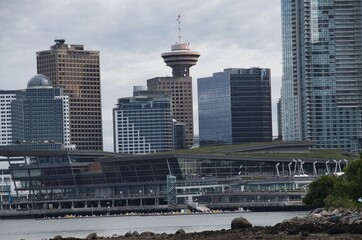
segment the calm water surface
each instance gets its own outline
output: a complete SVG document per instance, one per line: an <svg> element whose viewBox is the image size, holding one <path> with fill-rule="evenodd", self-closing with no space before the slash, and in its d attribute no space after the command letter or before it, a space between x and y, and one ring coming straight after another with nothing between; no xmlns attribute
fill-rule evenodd
<svg viewBox="0 0 362 240"><path fill-rule="evenodd" d="M37 220L33 219L7 220L0 220L0 240L35 240L48 239L58 235L65 237L86 237L89 233L96 232L98 236L111 236L114 234L123 235L130 231L136 231L140 232L151 231L157 233L173 233L181 228L188 232L197 232L207 230L212 230L229 229L232 219L240 216L244 217L255 226L271 226L284 220L296 216L305 216L308 212L302 211L297 212L262 212L240 213L199 214L191 215L146 216L120 216L79 218L67 219L57 219Z"/></svg>

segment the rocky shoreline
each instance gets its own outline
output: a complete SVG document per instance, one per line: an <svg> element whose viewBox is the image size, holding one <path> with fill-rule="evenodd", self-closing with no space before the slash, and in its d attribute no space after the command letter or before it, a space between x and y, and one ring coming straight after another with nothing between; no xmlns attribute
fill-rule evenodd
<svg viewBox="0 0 362 240"><path fill-rule="evenodd" d="M315 210L305 217L297 217L286 220L273 226L260 227L251 225L246 219L242 218L234 219L231 225L231 229L226 230L210 231L187 233L181 229L173 234L165 234L167 233L158 234L151 232L145 232L141 233L135 232L130 232L122 236L114 235L111 237L105 237L99 236L95 233L90 234L85 238L76 238L72 237L64 238L61 236L56 236L49 240L104 240L108 239L117 240L133 240L152 239L179 240L183 239L198 240L220 240L243 239L302 239L362 239L362 209L349 209L343 210L339 209L328 211L320 208Z"/></svg>

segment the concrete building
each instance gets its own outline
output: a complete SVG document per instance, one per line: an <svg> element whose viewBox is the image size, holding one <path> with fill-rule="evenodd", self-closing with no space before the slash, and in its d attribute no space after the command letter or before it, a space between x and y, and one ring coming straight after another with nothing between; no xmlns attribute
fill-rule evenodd
<svg viewBox="0 0 362 240"><path fill-rule="evenodd" d="M252 68L248 69L238 68L230 68L218 73L214 73L212 77L198 78L198 85L199 123L199 138L200 146L247 143L254 142L267 142L272 141L272 125L271 100L270 69L262 68Z"/></svg>
<svg viewBox="0 0 362 240"><path fill-rule="evenodd" d="M186 139L186 147L189 148L193 145L194 132L193 121L193 112L192 89L192 78L189 69L197 63L200 53L195 51L191 51L190 44L188 43L182 43L180 38L178 42L171 46L171 51L164 53L161 55L167 66L172 67L172 77L158 77L147 80L148 89L168 90L172 92L172 100L173 118L179 122L183 123L185 125Z"/></svg>
<svg viewBox="0 0 362 240"><path fill-rule="evenodd" d="M361 150L362 136L362 49L361 43L362 35L362 6L360 0L340 0L316 1L304 0L300 1L294 0L281 0L282 16L283 69L282 88L282 129L284 141L309 140L317 142L317 148L330 148L351 151L357 151Z"/></svg>
<svg viewBox="0 0 362 240"><path fill-rule="evenodd" d="M152 90L148 91L146 87L136 86L134 89L133 97L123 98L118 99L117 107L113 109L114 133L114 149L116 153L139 154L144 154L160 152L173 151L173 124L171 102L171 92L167 91Z"/></svg>
<svg viewBox="0 0 362 240"><path fill-rule="evenodd" d="M102 150L103 146L102 135L101 93L99 51L95 51L85 50L83 45L69 44L65 44L65 40L59 38L50 50L41 51L37 52L37 70L39 74L43 74L49 77L55 87L60 87L64 89L64 93L69 96L70 114L71 121L70 124L70 130L71 142L76 145L78 150Z"/></svg>
<svg viewBox="0 0 362 240"><path fill-rule="evenodd" d="M11 111L11 105L12 101L16 100L16 97L19 92L20 91L12 90L0 90L0 121L1 131L0 142L0 146L5 145L11 144L12 142L12 138Z"/></svg>

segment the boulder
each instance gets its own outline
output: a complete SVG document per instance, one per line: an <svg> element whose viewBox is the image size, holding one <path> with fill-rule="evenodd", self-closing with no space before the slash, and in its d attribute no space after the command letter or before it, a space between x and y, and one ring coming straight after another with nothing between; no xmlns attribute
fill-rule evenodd
<svg viewBox="0 0 362 240"><path fill-rule="evenodd" d="M90 240L97 239L97 234L95 233L90 233L86 238L86 240Z"/></svg>
<svg viewBox="0 0 362 240"><path fill-rule="evenodd" d="M329 222L336 223L337 224L341 222L341 217L336 215L334 216L332 216L327 219Z"/></svg>
<svg viewBox="0 0 362 240"><path fill-rule="evenodd" d="M318 213L315 213L313 214L309 217L313 220L317 220L317 221L321 219L322 217L322 215Z"/></svg>
<svg viewBox="0 0 362 240"><path fill-rule="evenodd" d="M358 220L353 223L356 225L361 225L362 228L362 220Z"/></svg>
<svg viewBox="0 0 362 240"><path fill-rule="evenodd" d="M354 224L356 221L361 220L362 220L362 217L357 215L352 215L354 216L351 215L349 219L348 225L349 224Z"/></svg>
<svg viewBox="0 0 362 240"><path fill-rule="evenodd" d="M53 240L61 240L64 238L60 235L58 235L54 237Z"/></svg>
<svg viewBox="0 0 362 240"><path fill-rule="evenodd" d="M179 229L174 233L178 235L182 235L186 234L184 230L183 229Z"/></svg>
<svg viewBox="0 0 362 240"><path fill-rule="evenodd" d="M316 208L311 214L311 215L315 214L319 214L325 209L321 208Z"/></svg>
<svg viewBox="0 0 362 240"><path fill-rule="evenodd" d="M338 209L336 209L332 211L331 215L335 216L340 214L340 210Z"/></svg>
<svg viewBox="0 0 362 240"><path fill-rule="evenodd" d="M252 226L252 224L246 219L242 217L238 217L240 218L236 218L232 220L231 225L231 229L242 229L251 228Z"/></svg>
<svg viewBox="0 0 362 240"><path fill-rule="evenodd" d="M340 223L344 225L349 223L349 216L348 215L346 216L341 217L340 221L342 222Z"/></svg>

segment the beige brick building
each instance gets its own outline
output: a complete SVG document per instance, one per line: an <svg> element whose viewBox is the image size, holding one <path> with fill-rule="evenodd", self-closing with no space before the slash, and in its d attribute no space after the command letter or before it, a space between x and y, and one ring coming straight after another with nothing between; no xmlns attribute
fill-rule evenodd
<svg viewBox="0 0 362 240"><path fill-rule="evenodd" d="M37 70L38 74L44 74L52 80L54 86L64 88L64 93L69 96L70 112L70 129L71 143L76 145L77 150L103 150L102 131L101 97L100 66L99 51L94 51L84 50L84 45L66 44L64 39L55 40L55 44L48 50L37 52Z"/></svg>

